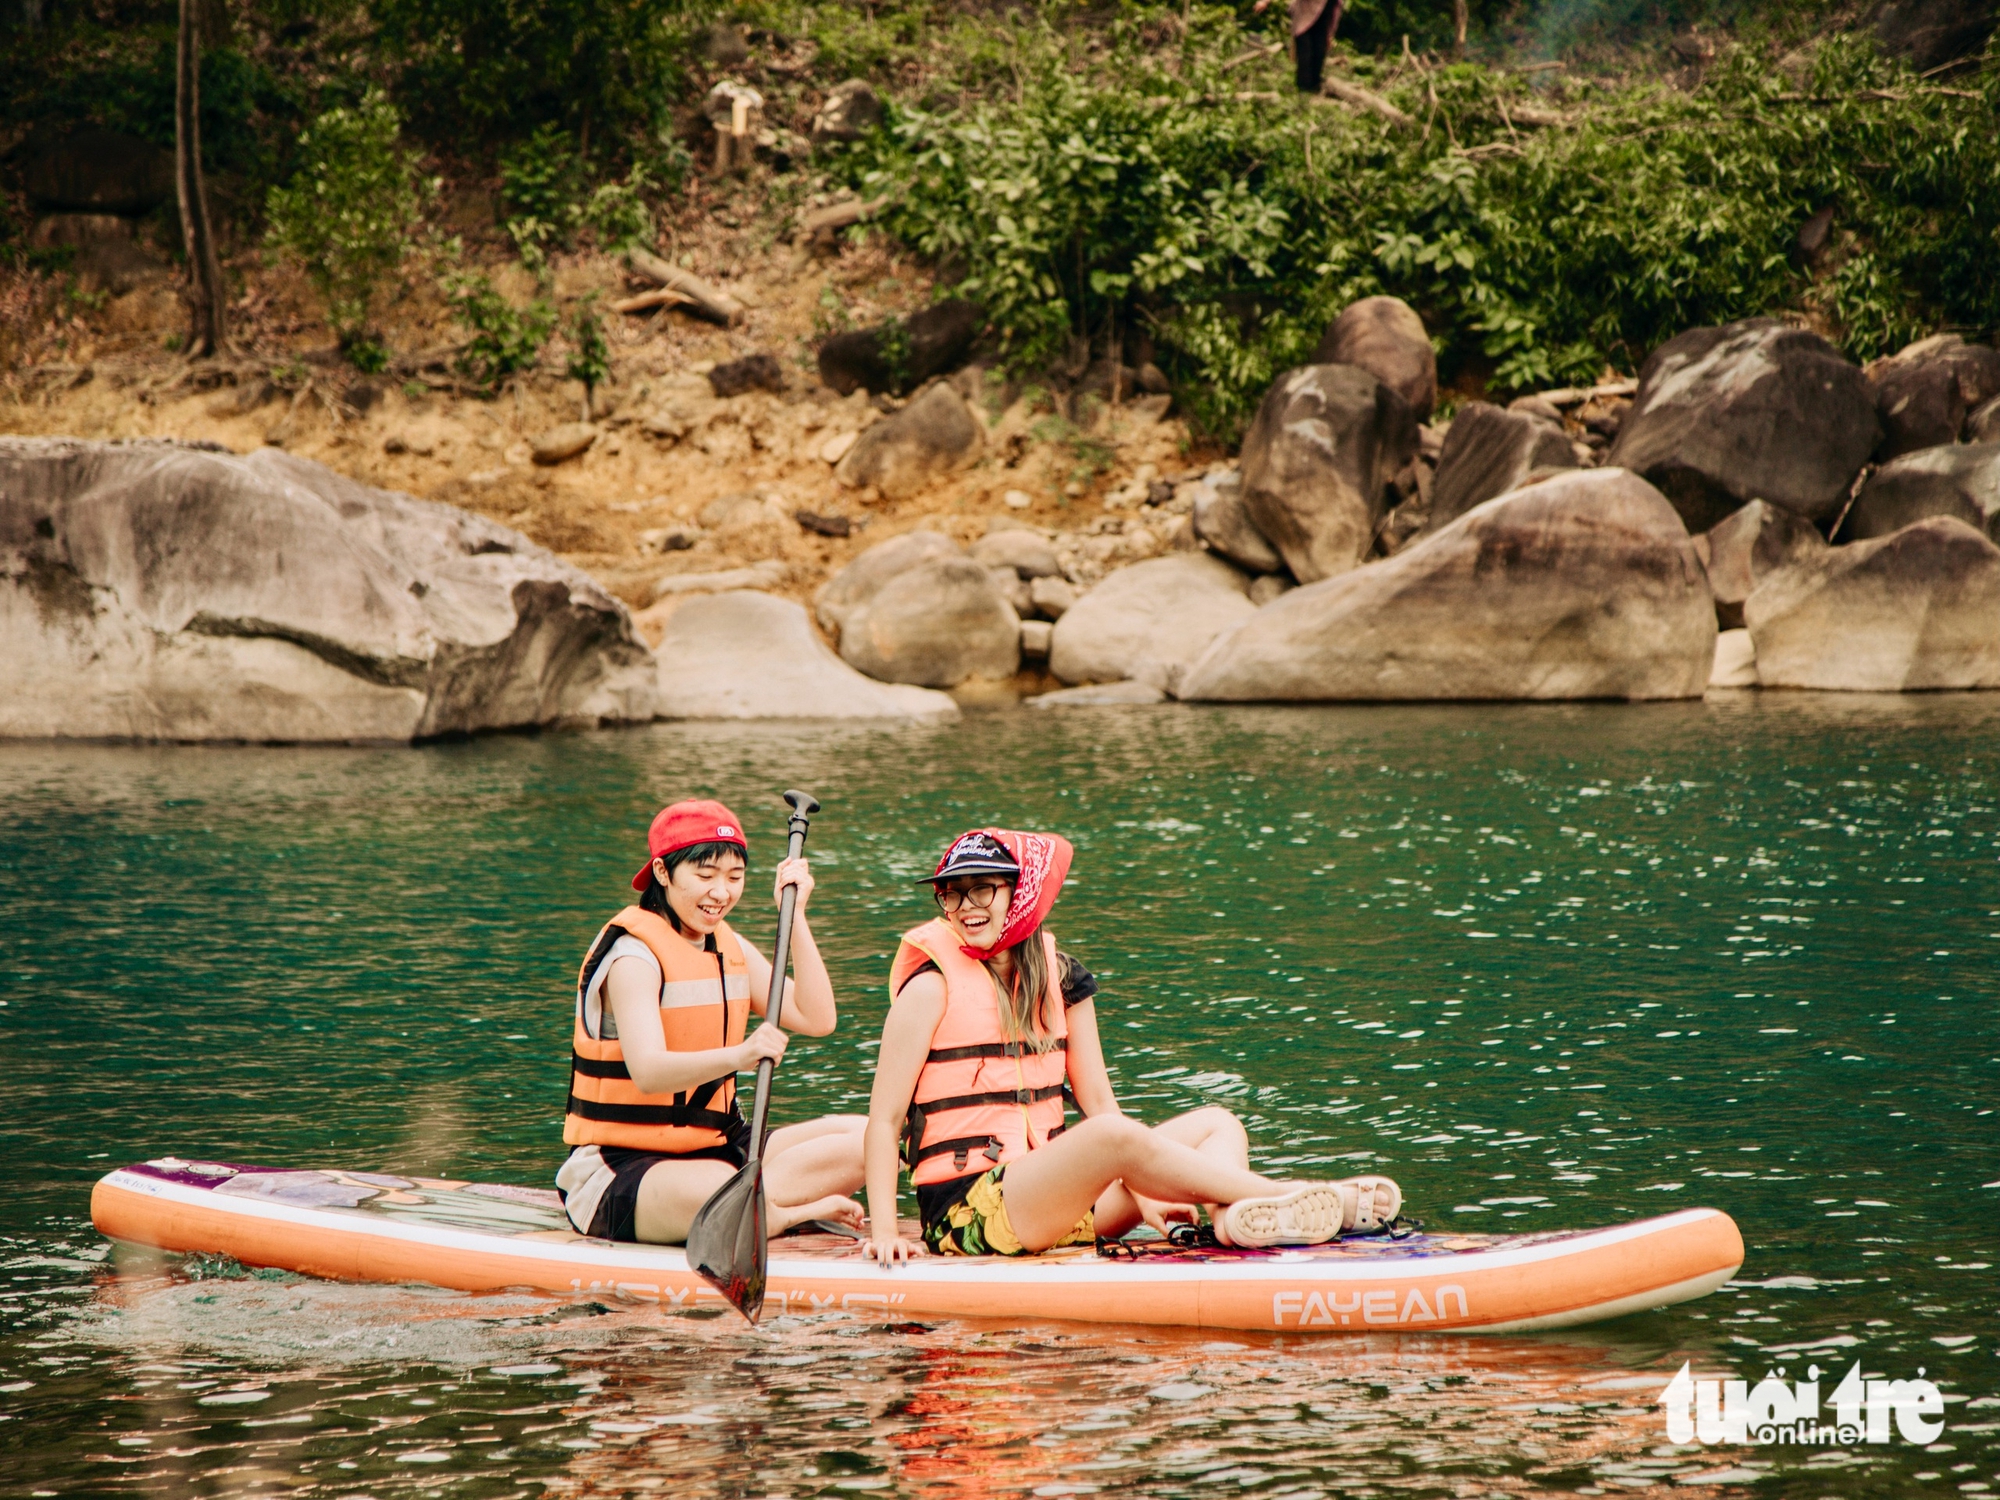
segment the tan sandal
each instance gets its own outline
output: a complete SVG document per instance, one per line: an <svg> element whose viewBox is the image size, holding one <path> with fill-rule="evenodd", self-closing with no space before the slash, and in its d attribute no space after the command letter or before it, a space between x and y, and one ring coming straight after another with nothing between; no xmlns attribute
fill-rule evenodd
<svg viewBox="0 0 2000 1500"><path fill-rule="evenodd" d="M1372 1232L1393 1221L1401 1211L1402 1197L1399 1186L1391 1179L1379 1176L1363 1176L1338 1181L1334 1186L1340 1189L1347 1204L1342 1226L1344 1231Z"/></svg>
<svg viewBox="0 0 2000 1500"><path fill-rule="evenodd" d="M1248 1248L1320 1244L1337 1238L1351 1214L1354 1194L1335 1183L1305 1183L1281 1194L1237 1200L1224 1208L1215 1226L1224 1244Z"/></svg>

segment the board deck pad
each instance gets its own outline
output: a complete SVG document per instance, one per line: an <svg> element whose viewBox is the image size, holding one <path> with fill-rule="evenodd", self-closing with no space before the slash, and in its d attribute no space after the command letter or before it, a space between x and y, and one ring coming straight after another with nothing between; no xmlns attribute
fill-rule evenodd
<svg viewBox="0 0 2000 1500"><path fill-rule="evenodd" d="M1717 1210L1696 1209L1605 1228L1497 1234L1426 1232L1350 1237L1320 1246L1274 1249L1182 1246L1138 1235L1110 1254L1082 1245L1024 1257L926 1257L891 1272L861 1257L856 1240L823 1232L772 1241L768 1312L828 1311L1066 1319L1315 1332L1507 1331L1572 1325L1701 1296L1734 1274L1744 1254L1735 1225ZM471 1291L526 1287L558 1294L611 1293L679 1306L722 1305L722 1297L690 1270L680 1247L621 1244L576 1233L553 1190L357 1170L277 1168L166 1157L112 1171L93 1193L93 1217L106 1236L172 1251L228 1254L245 1263L343 1279L424 1282Z"/></svg>

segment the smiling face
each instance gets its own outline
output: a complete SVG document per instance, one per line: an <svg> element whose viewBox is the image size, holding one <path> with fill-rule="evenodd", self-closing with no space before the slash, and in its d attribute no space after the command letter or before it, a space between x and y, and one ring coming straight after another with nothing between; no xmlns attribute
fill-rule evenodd
<svg viewBox="0 0 2000 1500"><path fill-rule="evenodd" d="M937 888L937 897L943 917L967 947L990 949L997 945L1005 927L1005 916L1014 895L1014 883L990 872L959 877L940 883Z"/></svg>
<svg viewBox="0 0 2000 1500"><path fill-rule="evenodd" d="M704 936L715 931L742 897L747 869L744 857L732 851L702 855L679 864L669 873L664 860L655 859L652 872L665 889L667 901L676 917L687 930Z"/></svg>

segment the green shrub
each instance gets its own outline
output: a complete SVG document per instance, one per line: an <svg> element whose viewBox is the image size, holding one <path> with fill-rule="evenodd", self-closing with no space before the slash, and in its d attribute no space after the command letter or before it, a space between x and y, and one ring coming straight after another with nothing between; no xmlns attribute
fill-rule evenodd
<svg viewBox="0 0 2000 1500"><path fill-rule="evenodd" d="M543 124L501 158L502 194L508 217L505 226L524 262L539 273L550 251L568 247L581 221L586 180L583 162L568 131L555 124Z"/></svg>
<svg viewBox="0 0 2000 1500"><path fill-rule="evenodd" d="M482 273L453 274L445 280L445 290L455 318L473 335L457 358L459 373L489 391L497 390L508 377L532 364L556 325L557 312L549 301L539 298L524 308L515 308Z"/></svg>
<svg viewBox="0 0 2000 1500"><path fill-rule="evenodd" d="M1016 84L1001 97L893 110L890 128L834 158L834 168L865 194L892 193L888 230L934 262L965 267L964 292L982 303L1005 354L1019 370L1064 364L1080 339L1103 344L1146 329L1189 408L1214 432L1236 432L1275 373L1305 360L1333 314L1356 297L1388 291L1413 303L1438 341L1446 369L1505 391L1596 377L1608 364L1626 370L1683 328L1763 313L1812 310L1862 359L1939 325L1983 329L2000 322L2000 143L1993 128L2000 71L1939 89L1877 59L1864 41L1837 38L1819 46L1810 80L1788 82L1755 47L1724 53L1695 92L1573 84L1554 100L1573 122L1555 130L1516 125L1502 107L1551 106L1521 79L1468 64L1420 69L1359 59L1347 65L1414 117L1410 129L1280 88L1282 56L1264 72L1219 67L1246 39L1212 11L1183 61L1122 38L1093 56L1040 22L1019 29ZM1790 259L1799 222L1826 203L1839 205L1840 247L1817 280Z"/></svg>
<svg viewBox="0 0 2000 1500"><path fill-rule="evenodd" d="M641 161L635 164L624 182L606 182L595 188L581 209L581 219L593 232L601 249L613 252L621 251L634 244L650 246L654 237L653 213L644 196L645 191L655 185Z"/></svg>
<svg viewBox="0 0 2000 1500"><path fill-rule="evenodd" d="M267 199L270 244L298 258L325 302L330 322L345 346L357 343L366 328L373 298L382 283L399 269L413 245L427 200L436 186L418 179L415 156L399 145L399 113L379 91L370 91L356 107L331 109L316 120L299 142L300 166L290 183L272 190Z"/></svg>

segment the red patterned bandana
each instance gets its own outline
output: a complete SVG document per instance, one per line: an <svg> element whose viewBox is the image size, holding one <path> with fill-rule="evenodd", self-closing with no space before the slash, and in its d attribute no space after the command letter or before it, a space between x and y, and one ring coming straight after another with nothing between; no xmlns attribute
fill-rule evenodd
<svg viewBox="0 0 2000 1500"><path fill-rule="evenodd" d="M998 950L1018 945L1044 921L1058 898L1075 853L1070 842L1059 835L988 828L980 830L1001 844L1020 866L1020 874L1006 915L1000 940L992 950L963 946L961 950L968 957L982 960Z"/></svg>

